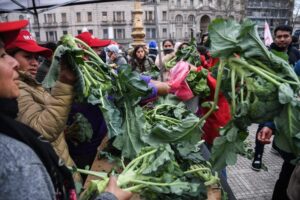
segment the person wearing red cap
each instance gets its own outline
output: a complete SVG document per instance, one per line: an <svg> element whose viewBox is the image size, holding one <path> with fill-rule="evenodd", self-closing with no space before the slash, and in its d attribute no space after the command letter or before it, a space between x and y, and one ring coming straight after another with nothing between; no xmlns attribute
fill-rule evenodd
<svg viewBox="0 0 300 200"><path fill-rule="evenodd" d="M20 63L19 72L21 81L19 87L21 92L18 98L19 111L17 120L28 125L40 133L46 140L50 141L59 157L65 162L67 166L74 166L74 163L71 157L70 157L67 144L65 140L64 129L66 125L67 117L74 97L73 86L76 80L73 72L65 65L61 65L61 69L59 77L59 80L56 85L52 88L51 93L46 92L41 84L34 80L39 64L37 57L38 55L47 56L51 56L52 51L46 48L39 46L28 31L22 29L16 39L6 44L6 50L11 55ZM80 181L80 176L77 175L75 180Z"/></svg>
<svg viewBox="0 0 300 200"><path fill-rule="evenodd" d="M112 40L102 40L93 36L91 33L87 32L83 32L75 37L83 41L93 49L100 57L103 61L105 64L106 60L106 54L103 48L106 47L112 43Z"/></svg>
<svg viewBox="0 0 300 200"><path fill-rule="evenodd" d="M71 174L64 165L59 166L59 159L52 147L49 143L41 140L38 133L31 128L15 120L18 112L18 104L16 98L20 95L19 84L19 76L17 71L19 64L16 60L5 52L4 47L4 43L10 42L14 40L21 28L25 27L29 22L24 20L22 21L0 23L0 160L1 158L0 167L0 199L73 199L70 195L76 196L74 183Z"/></svg>
<svg viewBox="0 0 300 200"><path fill-rule="evenodd" d="M6 44L5 48L9 54L14 56L18 61L20 64L20 70L27 72L29 72L34 78L36 74L39 66L38 57L39 56L49 57L52 55L52 51L49 49L39 46L34 39L30 33L26 30L21 30L16 39Z"/></svg>

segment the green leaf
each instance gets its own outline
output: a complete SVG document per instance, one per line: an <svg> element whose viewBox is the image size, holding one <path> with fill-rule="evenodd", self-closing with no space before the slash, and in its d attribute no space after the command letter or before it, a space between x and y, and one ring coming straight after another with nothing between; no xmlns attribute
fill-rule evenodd
<svg viewBox="0 0 300 200"><path fill-rule="evenodd" d="M275 51L277 50L271 49L271 52L277 56L288 62L289 57L287 53L285 52Z"/></svg>
<svg viewBox="0 0 300 200"><path fill-rule="evenodd" d="M287 152L295 153L293 154L299 157L300 153L300 149L298 145L298 134L300 131L300 127L299 118L300 108L297 106L292 106L292 104L286 104L283 109L279 116L277 116L274 120L276 127L276 134L274 138L275 142L276 145L281 149Z"/></svg>
<svg viewBox="0 0 300 200"><path fill-rule="evenodd" d="M294 98L294 93L292 89L289 84L285 83L284 83L280 85L278 94L279 100L280 103L282 104L286 104L291 102Z"/></svg>
<svg viewBox="0 0 300 200"><path fill-rule="evenodd" d="M59 45L61 46L58 46L54 53L50 68L44 80L43 81L43 87L48 88L52 88L55 84L58 79L58 77L60 69L60 60L62 56L65 52L67 48L63 47L65 46Z"/></svg>
<svg viewBox="0 0 300 200"><path fill-rule="evenodd" d="M140 106L132 107L132 104L128 103L125 102L125 117L121 128L124 130L122 134L117 135L117 136L114 141L113 144L116 148L122 151L122 155L126 158L132 158L136 156L145 145L140 136L144 131L144 129L143 125L145 124L145 120L142 109Z"/></svg>
<svg viewBox="0 0 300 200"><path fill-rule="evenodd" d="M163 152L159 152L158 156L156 156L156 158L150 162L149 162L147 167L143 170L142 174L149 174L155 172L162 166L168 162L174 159L174 153L171 149L170 146L166 145L164 150Z"/></svg>
<svg viewBox="0 0 300 200"><path fill-rule="evenodd" d="M243 154L245 153L244 144L244 142L247 136L248 136L248 132L245 130L243 131L237 128L233 123L229 123L222 129L219 137L215 138L212 149L211 160L212 165L214 170L218 171L222 169L227 165L232 165L236 163L238 153Z"/></svg>
<svg viewBox="0 0 300 200"><path fill-rule="evenodd" d="M258 34L257 29L255 23L250 20L246 19L241 25L240 36L239 34L238 38L240 41L238 45L241 49L241 52L244 58L251 58L253 57L258 58L262 58L270 61L269 53L270 55L270 53L261 40Z"/></svg>
<svg viewBox="0 0 300 200"><path fill-rule="evenodd" d="M78 143L89 142L91 139L93 135L93 130L91 125L87 118L82 114L81 113L77 113L73 116L74 120L73 123L66 129L67 133L66 136L76 145L78 145Z"/></svg>
<svg viewBox="0 0 300 200"><path fill-rule="evenodd" d="M128 158L132 158L137 155L145 144L141 139L141 135L145 133L145 118L142 109L138 104L142 97L146 97L150 94L152 89L148 87L147 83L141 79L139 74L131 69L130 65L122 65L119 69L119 74L115 81L116 87L114 96L115 98L115 105L118 109L122 118L121 120L116 121L112 127L118 126L122 130L121 134L118 134L113 143L116 148L122 151L122 156ZM114 112L116 109L109 111L110 112Z"/></svg>
<svg viewBox="0 0 300 200"><path fill-rule="evenodd" d="M142 134L142 140L146 143L150 145L154 145L162 143L176 143L184 141L188 141L192 144L196 144L199 140L201 131L200 128L204 125L199 123L199 118L191 112L187 110L184 103L178 103L178 100L172 99L172 96L168 96L170 97L162 98L156 103L156 107L151 111L146 112L147 126L146 124L147 131Z"/></svg>
<svg viewBox="0 0 300 200"><path fill-rule="evenodd" d="M239 41L238 40L240 33L241 26L236 21L230 20L219 19L215 19L210 23L209 28L209 35L211 43L210 50L212 56L215 57L226 58L230 56L234 53L239 51L237 45Z"/></svg>

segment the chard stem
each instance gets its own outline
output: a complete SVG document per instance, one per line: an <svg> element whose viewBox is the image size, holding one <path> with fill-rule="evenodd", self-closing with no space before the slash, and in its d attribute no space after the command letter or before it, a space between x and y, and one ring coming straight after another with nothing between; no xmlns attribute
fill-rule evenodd
<svg viewBox="0 0 300 200"><path fill-rule="evenodd" d="M175 185L182 184L182 182L165 183L161 183L151 182L139 180L132 180L129 182L143 184L147 185L162 186L170 186Z"/></svg>
<svg viewBox="0 0 300 200"><path fill-rule="evenodd" d="M230 63L234 64L235 62L238 66L242 66L249 69L249 70L254 72L267 80L274 84L278 87L279 87L281 83L276 80L265 73L261 71L261 68L258 68L249 64L242 60L238 58L230 58L229 60L229 64Z"/></svg>
<svg viewBox="0 0 300 200"><path fill-rule="evenodd" d="M261 71L262 71L270 76L275 79L279 81L285 82L293 85L300 85L298 83L293 81L287 80L284 79L278 76L277 75L270 72L264 69L261 69Z"/></svg>
<svg viewBox="0 0 300 200"><path fill-rule="evenodd" d="M241 97L241 102L244 103L244 79L245 75L243 73L241 76L241 93L240 91Z"/></svg>
<svg viewBox="0 0 300 200"><path fill-rule="evenodd" d="M77 168L73 168L68 166L67 168L72 171L74 171L78 172L82 174L90 175L102 178L103 179L108 178L108 174L104 172L99 172L87 170Z"/></svg>
<svg viewBox="0 0 300 200"><path fill-rule="evenodd" d="M84 65L80 65L82 68L84 72L85 77L89 80L90 80L91 84L94 86L98 85L98 84L95 80L90 74L85 65L84 63Z"/></svg>
<svg viewBox="0 0 300 200"><path fill-rule="evenodd" d="M129 170L130 167L136 163L134 162L136 162L142 159L147 156L148 156L157 152L157 149L153 149L153 150L146 153L132 160L124 169L122 173L124 173Z"/></svg>
<svg viewBox="0 0 300 200"><path fill-rule="evenodd" d="M176 124L180 123L180 120L175 119L167 116L156 114L154 117L158 119L167 121L171 123Z"/></svg>
<svg viewBox="0 0 300 200"><path fill-rule="evenodd" d="M87 67L87 71L88 70L92 73L96 75L101 81L105 81L106 76L104 76L106 75L99 72L96 70L86 62L85 65Z"/></svg>
<svg viewBox="0 0 300 200"><path fill-rule="evenodd" d="M125 191L134 192L138 192L139 190L140 189L146 186L142 184L139 184L128 188L121 188Z"/></svg>
<svg viewBox="0 0 300 200"><path fill-rule="evenodd" d="M188 174L200 171L209 171L210 173L211 169L210 168L204 167L202 168L198 168L189 170L184 172L184 174Z"/></svg>
<svg viewBox="0 0 300 200"><path fill-rule="evenodd" d="M231 96L232 94L231 99L231 113L234 115L236 111L236 92L235 94L236 86L235 88L236 82L236 70L234 65L231 70Z"/></svg>
<svg viewBox="0 0 300 200"><path fill-rule="evenodd" d="M97 61L104 65L103 61L100 62L100 60L97 55L95 55L89 51L85 49L84 48L84 52L93 58ZM101 72L101 73L105 74L105 73L100 66L99 68L98 66L98 68Z"/></svg>
<svg viewBox="0 0 300 200"><path fill-rule="evenodd" d="M85 48L87 49L84 49L84 52L90 55L96 60L103 65L104 65L104 63L99 57L96 53L91 47L81 40L77 38L74 37L75 42L80 44L81 45Z"/></svg>
<svg viewBox="0 0 300 200"><path fill-rule="evenodd" d="M255 59L251 59L249 60L258 66L262 68L266 71L270 72L270 73L274 74L277 72L275 72L268 67L268 66L259 61Z"/></svg>

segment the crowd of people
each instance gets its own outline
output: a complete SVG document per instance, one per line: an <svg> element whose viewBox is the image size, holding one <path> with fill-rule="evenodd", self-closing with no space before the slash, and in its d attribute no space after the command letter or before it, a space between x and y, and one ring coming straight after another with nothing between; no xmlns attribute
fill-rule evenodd
<svg viewBox="0 0 300 200"><path fill-rule="evenodd" d="M74 85L77 79L67 60L63 58L60 63L60 69L56 85L50 90L43 88L42 83L51 65L52 55L58 45L50 43L43 46L38 44L27 30L22 30L29 23L25 20L20 21L0 23L0 140L1 162L0 178L1 190L0 199L65 199L76 200L77 196L75 182L84 182L86 177L76 173L72 175L67 167L76 166L80 168L91 166L97 153L98 146L107 133L107 129L104 118L98 106L87 104L80 104L75 102ZM174 88L168 82L170 72L166 69L165 64L174 57L177 51L187 47L189 43L181 42L175 42L169 39L162 42L163 52L158 52L158 44L154 40L145 45L136 46L126 52L115 42L111 40L103 40L95 37L88 32L84 32L76 36L92 48L107 65L116 69L123 64L129 64L133 70L141 74L141 78L153 89L151 96L147 97L146 101L155 99L159 96L174 92ZM296 157L283 151L274 145L275 149L279 152L284 161L280 175L275 187L272 199L300 199L299 190L299 168L290 162ZM295 66L295 71L299 76L300 68L300 55L299 50L292 46L292 28L286 25L276 27L274 32L275 40L270 49L288 53L290 65ZM207 150L212 146L213 141L219 134L219 128L225 125L230 119L230 109L225 97L220 96L219 103L219 110L210 116L203 127ZM255 155L252 165L253 169L260 170L262 164L263 144L270 143L270 139L276 129L274 122L267 122L260 125L257 131ZM78 113L84 115L91 124L93 135L89 141L74 144L72 139L76 138L76 131L70 128L74 122L74 116ZM203 68L210 69L218 62L209 55L209 34L204 34L200 43L197 48L202 65L198 66L189 65L190 70L199 71ZM96 199L130 199L132 194L117 187L116 177L112 176L104 193L100 194ZM236 199L226 181L226 169L221 172L222 185L226 190L230 199ZM210 76L210 88L215 89L214 80ZM194 112L199 115L207 112L200 108ZM161 73L161 77L151 76L152 72Z"/></svg>

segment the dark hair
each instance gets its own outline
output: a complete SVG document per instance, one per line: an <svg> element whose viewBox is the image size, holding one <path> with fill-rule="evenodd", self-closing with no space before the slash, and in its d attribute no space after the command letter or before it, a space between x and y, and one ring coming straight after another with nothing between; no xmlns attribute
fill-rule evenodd
<svg viewBox="0 0 300 200"><path fill-rule="evenodd" d="M180 44L178 48L178 50L181 50L182 49L184 45L188 45L186 46L190 45L186 42L184 42Z"/></svg>
<svg viewBox="0 0 300 200"><path fill-rule="evenodd" d="M19 48L14 48L12 49L6 49L6 51L10 56L14 57L16 53L20 51L25 51Z"/></svg>
<svg viewBox="0 0 300 200"><path fill-rule="evenodd" d="M173 46L175 45L174 41L171 39L167 39L162 42L163 47L166 42L170 42Z"/></svg>
<svg viewBox="0 0 300 200"><path fill-rule="evenodd" d="M274 35L276 36L277 31L286 31L290 33L290 35L292 35L293 29L291 26L287 25L280 25L276 27L274 31Z"/></svg>
<svg viewBox="0 0 300 200"><path fill-rule="evenodd" d="M0 38L0 48L4 48L4 44L1 39L1 36Z"/></svg>
<svg viewBox="0 0 300 200"><path fill-rule="evenodd" d="M204 45L204 38L207 37L208 37L209 40L209 34L208 33L204 33L201 37L200 44L203 45Z"/></svg>
<svg viewBox="0 0 300 200"><path fill-rule="evenodd" d="M139 45L137 45L136 47L135 45L132 55L133 58L137 58L136 53L141 47L144 51L145 53L145 57L146 55L146 51L144 47L145 46Z"/></svg>
<svg viewBox="0 0 300 200"><path fill-rule="evenodd" d="M205 46L201 45L197 45L197 51L202 55L203 55L207 54L207 48Z"/></svg>
<svg viewBox="0 0 300 200"><path fill-rule="evenodd" d="M295 35L293 35L292 38L292 43L296 43L299 42L299 38Z"/></svg>
<svg viewBox="0 0 300 200"><path fill-rule="evenodd" d="M54 52L56 50L57 46L57 44L53 42L49 42L47 43L41 45L41 46L52 50Z"/></svg>

